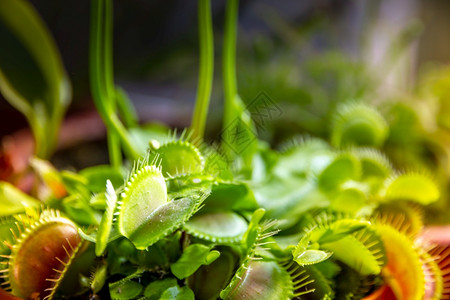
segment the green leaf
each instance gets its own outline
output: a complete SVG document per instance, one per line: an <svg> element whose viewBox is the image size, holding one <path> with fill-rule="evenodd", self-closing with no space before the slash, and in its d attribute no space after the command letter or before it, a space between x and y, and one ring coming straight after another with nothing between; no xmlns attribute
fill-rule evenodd
<svg viewBox="0 0 450 300"><path fill-rule="evenodd" d="M146 221L147 218L159 207L167 203L168 199L167 194L167 189L165 181L159 169L154 166L144 166L131 175L121 196L121 204L119 208L118 225L119 230L124 236L129 237L135 233Z"/></svg>
<svg viewBox="0 0 450 300"><path fill-rule="evenodd" d="M306 211L313 208L323 207L328 205L329 201L325 194L318 189L314 183L306 179L300 178L287 178L283 179L274 177L267 181L253 186L253 192L258 203L262 207L267 210L267 218L279 219L281 228L288 228L299 221Z"/></svg>
<svg viewBox="0 0 450 300"><path fill-rule="evenodd" d="M289 178L293 176L304 177L304 178L312 174L316 175L322 171L333 159L335 155L332 151L330 146L324 140L313 138L302 137L294 140L287 145L285 150L281 152L278 161L275 166L273 172L275 174L280 178Z"/></svg>
<svg viewBox="0 0 450 300"><path fill-rule="evenodd" d="M0 216L7 216L16 214L24 212L28 208L38 208L42 204L40 201L29 196L18 189L11 184L7 182L0 181Z"/></svg>
<svg viewBox="0 0 450 300"><path fill-rule="evenodd" d="M179 279L183 279L191 275L202 265L208 265L214 261L220 256L220 252L216 250L211 250L211 247L206 246L201 244L192 244L185 249L180 259L171 265L170 268L173 274Z"/></svg>
<svg viewBox="0 0 450 300"><path fill-rule="evenodd" d="M318 185L323 189L328 191L333 190L339 187L339 185L348 180L352 179L356 179L359 177L361 169L360 164L357 158L353 155L349 153L338 155L318 176Z"/></svg>
<svg viewBox="0 0 450 300"><path fill-rule="evenodd" d="M260 223L266 212L263 208L259 208L253 212L249 225L242 239L242 243L246 252L253 248L257 240L261 230Z"/></svg>
<svg viewBox="0 0 450 300"><path fill-rule="evenodd" d="M330 208L338 212L348 213L354 215L367 204L367 197L365 193L361 189L355 188L349 188L338 192L331 200Z"/></svg>
<svg viewBox="0 0 450 300"><path fill-rule="evenodd" d="M240 182L217 182L212 185L211 192L210 196L205 200L205 205L204 210L253 210L258 207L253 192L246 183Z"/></svg>
<svg viewBox="0 0 450 300"><path fill-rule="evenodd" d="M73 220L80 224L85 225L98 225L97 217L100 218L97 212L92 209L82 195L77 194L73 194L63 199L62 204L63 208L67 215Z"/></svg>
<svg viewBox="0 0 450 300"><path fill-rule="evenodd" d="M87 181L87 187L91 192L96 193L104 193L105 187L105 183L108 179L112 184L113 186L118 187L122 186L124 181L122 173L115 168L108 165L96 165L98 166L89 167L84 169L79 172L79 175L83 176Z"/></svg>
<svg viewBox="0 0 450 300"><path fill-rule="evenodd" d="M199 299L218 299L220 291L229 283L235 271L240 258L237 252L232 249L232 248L224 246L218 246L217 248L220 252L220 257L210 264L201 266L196 272L187 279L187 284L194 292L195 296ZM210 275L214 273L214 277ZM205 284L206 281L209 284Z"/></svg>
<svg viewBox="0 0 450 300"><path fill-rule="evenodd" d="M167 278L165 279L159 280L151 282L145 289L144 294L144 296L150 300L159 300L162 295L164 291L172 287L176 287L177 285L177 280L173 278Z"/></svg>
<svg viewBox="0 0 450 300"><path fill-rule="evenodd" d="M111 299L116 300L123 300L134 299L140 294L143 289L142 285L141 285L137 282L129 280L125 281L123 281L116 283L110 284L109 287Z"/></svg>
<svg viewBox="0 0 450 300"><path fill-rule="evenodd" d="M161 296L160 300L194 300L195 298L194 294L192 290L186 286L182 287L177 286L169 288L168 288Z"/></svg>
<svg viewBox="0 0 450 300"><path fill-rule="evenodd" d="M382 196L385 201L402 200L406 200L416 202L423 205L427 205L438 200L440 197L440 193L438 185L428 176L417 173L406 173L387 180L385 190Z"/></svg>
<svg viewBox="0 0 450 300"><path fill-rule="evenodd" d="M143 269L136 269L135 272L120 280L109 284L109 289L110 295L112 300L123 300L134 299L142 293L143 287L142 285L132 279L140 278L143 272Z"/></svg>
<svg viewBox="0 0 450 300"><path fill-rule="evenodd" d="M114 210L116 205L117 199L116 193L113 186L109 180L107 180L106 185L106 190L105 194L107 199L107 207L103 215L99 226L97 235L96 239L95 252L97 256L101 256L104 252L106 248L111 231L113 220L114 215Z"/></svg>
<svg viewBox="0 0 450 300"><path fill-rule="evenodd" d="M244 218L237 214L229 211L230 212L213 212L199 213L193 216L184 226L185 230L193 236L213 242L225 243L226 242L235 242L240 241L248 226L247 222Z"/></svg>
<svg viewBox="0 0 450 300"><path fill-rule="evenodd" d="M48 30L35 10L27 1L19 0L3 0L0 4L0 39L2 43L0 50L0 90L4 96L12 105L26 116L33 130L36 141L36 155L44 158L49 156L56 146L58 129L65 109L70 101L70 87L56 46Z"/></svg>
<svg viewBox="0 0 450 300"><path fill-rule="evenodd" d="M159 207L154 211L145 217L143 221L128 237L138 249L143 250L150 246L160 239L176 230L180 227L196 212L203 201L203 198L185 198L172 201Z"/></svg>

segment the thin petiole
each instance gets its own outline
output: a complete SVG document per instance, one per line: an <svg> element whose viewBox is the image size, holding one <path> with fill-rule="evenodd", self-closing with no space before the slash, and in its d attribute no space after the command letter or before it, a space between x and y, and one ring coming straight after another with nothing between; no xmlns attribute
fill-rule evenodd
<svg viewBox="0 0 450 300"><path fill-rule="evenodd" d="M116 165L121 159L119 150L110 148L116 147L120 150L118 141L120 139L124 147L125 152L133 159L137 159L139 155L133 148L128 132L116 115L115 109L115 94L112 69L112 5L111 0L92 0L90 44L90 76L91 86L94 102L109 132L108 143L112 162ZM117 138L110 136L117 135Z"/></svg>
<svg viewBox="0 0 450 300"><path fill-rule="evenodd" d="M238 8L238 0L228 0L226 5L225 20L225 27L223 47L223 62L222 60L223 76L224 102L224 109L223 128L227 128L230 129L230 125L234 114L234 103L237 96L236 67L235 68L236 60L236 48L237 30ZM225 144L230 144L231 142L226 140L231 137L231 134L224 133Z"/></svg>
<svg viewBox="0 0 450 300"><path fill-rule="evenodd" d="M196 104L193 115L191 127L193 140L199 140L203 139L211 94L213 79L214 55L213 28L211 14L210 0L198 0L198 16L200 57L199 70L199 78L197 92Z"/></svg>

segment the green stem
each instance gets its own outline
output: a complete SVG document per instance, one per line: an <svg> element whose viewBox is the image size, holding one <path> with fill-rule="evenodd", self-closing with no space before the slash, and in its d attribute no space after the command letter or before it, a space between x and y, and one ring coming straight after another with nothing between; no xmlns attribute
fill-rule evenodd
<svg viewBox="0 0 450 300"><path fill-rule="evenodd" d="M225 16L225 27L223 49L223 78L224 100L224 114L223 127L228 128L232 121L232 118L234 114L234 101L237 96L236 63L236 49L237 31L238 9L238 0L228 0L227 2ZM230 135L225 133L224 139L228 139Z"/></svg>
<svg viewBox="0 0 450 300"><path fill-rule="evenodd" d="M103 78L105 87L105 91L107 95L108 99L108 103L112 111L115 111L116 107L115 100L115 90L113 70L113 44L112 40L113 32L113 13L111 0L105 0L104 30L103 39L103 46L102 53L103 55L98 58L103 59L104 74Z"/></svg>
<svg viewBox="0 0 450 300"><path fill-rule="evenodd" d="M50 133L45 132L45 127L49 125L44 124L44 120L40 119L38 115L32 114L27 115L28 120L31 125L31 127L35 141L35 155L40 158L44 158L44 159L48 158L50 153L47 148L48 144L56 142L52 139L51 140L47 140L46 135ZM44 143L46 140L48 141L48 143Z"/></svg>
<svg viewBox="0 0 450 300"><path fill-rule="evenodd" d="M199 39L200 54L199 71L199 77L197 94L196 105L194 110L191 128L193 135L193 139L203 139L210 100L213 80L214 56L213 29L210 4L210 0L199 0L198 13Z"/></svg>
<svg viewBox="0 0 450 300"><path fill-rule="evenodd" d="M123 120L124 123L128 128L137 127L138 125L137 121L138 117L134 107L132 103L123 89L117 86L115 92L117 107L120 115Z"/></svg>
<svg viewBox="0 0 450 300"><path fill-rule="evenodd" d="M107 135L107 140L109 156L111 165L116 169L120 169L120 168L122 164L122 156L120 150L120 140L118 137L118 135L113 132L108 132Z"/></svg>
<svg viewBox="0 0 450 300"><path fill-rule="evenodd" d="M110 43L112 32L112 22L111 17L112 9L110 0L106 0L106 6L103 0L92 0L92 6L90 44L90 77L93 99L99 113L107 127L108 131L118 135L124 147L125 152L133 159L137 159L139 155L134 149L127 131L116 115L115 110L114 98L115 96L112 77L112 51L104 48L106 42ZM113 161L117 161L117 152L114 148L112 152L114 156ZM110 140L109 145L112 147L118 147L113 145ZM112 47L109 43L105 48ZM105 21L104 18L104 10L105 12Z"/></svg>
<svg viewBox="0 0 450 300"><path fill-rule="evenodd" d="M113 9L111 0L105 0L104 11L104 29L103 27L104 34L102 35L103 39L103 49L99 52L103 53L103 66L104 70L103 79L107 101L106 101L110 111L115 113L116 109L116 102L114 82L113 67ZM122 160L120 139L116 132L117 131L109 130L107 135L108 149L111 165L117 169L119 169L122 164ZM102 59L101 55L98 59Z"/></svg>

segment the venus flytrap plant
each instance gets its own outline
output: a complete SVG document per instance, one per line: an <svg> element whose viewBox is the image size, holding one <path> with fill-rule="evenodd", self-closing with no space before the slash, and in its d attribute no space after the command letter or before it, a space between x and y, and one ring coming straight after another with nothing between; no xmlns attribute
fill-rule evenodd
<svg viewBox="0 0 450 300"><path fill-rule="evenodd" d="M176 230L198 211L202 203L207 196L207 191L198 193L194 193L190 192L183 197L176 196L172 197L167 191L166 181L162 173L162 168L161 164L155 165L158 160L158 156L149 164L149 157L137 163L135 167L131 172L122 192L117 210L117 226L120 233L131 240L138 249L145 249L155 243L160 239ZM167 161L165 165L168 169L165 171L176 170L180 167L179 163L189 162L189 156L183 160ZM181 147L179 152L183 153L183 147ZM189 149L190 150L194 149L192 145ZM174 148L168 145L168 149ZM164 155L165 152L160 152Z"/></svg>
<svg viewBox="0 0 450 300"><path fill-rule="evenodd" d="M6 279L1 285L11 290L13 294L23 298L32 298L53 299L56 291L73 261L82 243L81 237L78 234L76 225L68 219L61 216L58 211L48 210L43 210L37 220L26 219L28 221L16 225L17 231L12 231L16 240L9 246L12 253L4 258L8 258L7 269L2 271Z"/></svg>
<svg viewBox="0 0 450 300"><path fill-rule="evenodd" d="M431 247L418 237L424 225L423 207L436 202L441 197L441 188L433 178L422 171L399 172L381 150L391 132L387 122L377 110L361 102L350 102L338 105L333 117L330 142L314 137L294 138L276 150L270 149L255 138L254 124L238 95L235 64L238 0L227 0L223 66L225 103L223 139L220 147L202 145L213 77L213 45L210 1L199 0L200 71L196 106L189 134L174 132L136 144L131 128L138 124L127 100L114 85L112 67L112 2L107 0L92 1L91 79L94 101L107 127L111 166L95 166L78 172L58 171L43 161L35 160L36 169L44 175L50 173L64 190L64 194L53 193L42 203L7 184L0 184L1 214L0 227L2 275L1 286L10 287L14 295L25 298L91 297L121 299L363 299L381 287L382 294L389 289L400 299L446 299L449 294L448 247ZM123 180L121 148L134 163ZM240 129L252 142L244 149L232 135ZM139 159L143 144L149 146L148 154ZM47 177L43 182L51 188L53 182ZM79 287L67 288L72 282L79 282ZM82 268L90 265L90 276ZM45 206L42 212L35 208Z"/></svg>

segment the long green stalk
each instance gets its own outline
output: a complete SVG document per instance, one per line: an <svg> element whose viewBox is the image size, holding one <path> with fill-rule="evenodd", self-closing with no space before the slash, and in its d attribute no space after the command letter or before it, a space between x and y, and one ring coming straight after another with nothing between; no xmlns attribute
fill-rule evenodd
<svg viewBox="0 0 450 300"><path fill-rule="evenodd" d="M223 49L223 62L222 60L223 71L224 107L223 128L227 129L233 120L234 112L234 103L237 96L236 67L236 47L237 31L238 9L238 0L228 0L227 2L225 16L225 23ZM226 133L225 133L223 137L225 141L228 145L231 144L231 135ZM231 153L228 149L224 149L228 154L231 155Z"/></svg>
<svg viewBox="0 0 450 300"><path fill-rule="evenodd" d="M211 15L210 0L199 0L198 13L199 41L200 50L199 77L196 104L193 115L191 127L194 139L202 139L204 135L205 127L211 94L213 79L214 57L213 28Z"/></svg>
<svg viewBox="0 0 450 300"><path fill-rule="evenodd" d="M118 148L119 144L116 140L120 139L124 147L124 151L132 158L136 159L140 156L134 149L127 131L115 113L115 94L112 69L112 7L111 0L92 0L90 47L90 77L92 93L95 105L108 130L108 144L110 148L113 147ZM116 166L121 163L120 152L116 149L110 149L111 161ZM116 134L117 137L111 136Z"/></svg>
<svg viewBox="0 0 450 300"><path fill-rule="evenodd" d="M113 68L113 18L113 10L111 0L105 0L105 7L103 43L103 54L104 78L103 77L105 88L106 96L108 100L107 103L111 112L116 112L116 103ZM122 164L122 160L120 139L116 132L112 130L108 130L107 134L108 146L108 150L110 158L110 162L114 168L119 168Z"/></svg>

